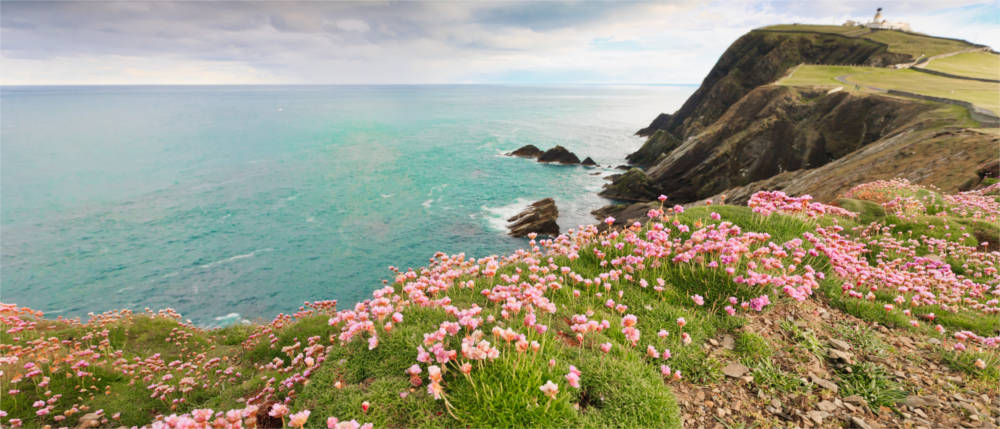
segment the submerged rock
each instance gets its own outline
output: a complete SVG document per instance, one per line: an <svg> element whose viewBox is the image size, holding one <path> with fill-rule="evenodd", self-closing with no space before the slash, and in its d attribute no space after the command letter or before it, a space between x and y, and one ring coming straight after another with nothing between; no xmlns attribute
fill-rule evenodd
<svg viewBox="0 0 1000 429"><path fill-rule="evenodd" d="M516 237L524 237L533 232L535 233L554 236L559 234L559 227L556 221L558 217L558 210L554 201L552 198L546 198L533 203L520 213L508 219L508 227L510 230L510 235Z"/></svg>
<svg viewBox="0 0 1000 429"><path fill-rule="evenodd" d="M543 153L538 159L539 162L556 162L564 164L579 164L580 160L577 155L560 145L558 145Z"/></svg>
<svg viewBox="0 0 1000 429"><path fill-rule="evenodd" d="M507 154L509 156L515 156L529 158L537 158L544 153L537 147L533 145L529 144L519 148L514 151Z"/></svg>

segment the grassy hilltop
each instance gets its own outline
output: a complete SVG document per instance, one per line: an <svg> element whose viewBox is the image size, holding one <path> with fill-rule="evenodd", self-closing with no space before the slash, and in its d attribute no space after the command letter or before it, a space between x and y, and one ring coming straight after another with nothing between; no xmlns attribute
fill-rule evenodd
<svg viewBox="0 0 1000 429"><path fill-rule="evenodd" d="M843 195L838 208L776 193L757 193L747 208L720 204L654 209L647 224L601 232L592 226L555 239L535 241L512 255L474 259L459 255L436 254L427 268L397 271L395 279L364 302L338 311L334 302L308 303L292 316L280 316L268 324L206 330L187 325L173 312L96 314L88 323L44 319L36 312L7 303L2 309L2 425L224 427L326 426L329 416L344 427L367 423L380 427L567 427L571 426L676 427L682 424L841 425L853 419L895 425L918 418L940 426L996 418L1000 379L999 252L994 251L1000 231L1000 184L953 196L897 180L862 185Z"/></svg>

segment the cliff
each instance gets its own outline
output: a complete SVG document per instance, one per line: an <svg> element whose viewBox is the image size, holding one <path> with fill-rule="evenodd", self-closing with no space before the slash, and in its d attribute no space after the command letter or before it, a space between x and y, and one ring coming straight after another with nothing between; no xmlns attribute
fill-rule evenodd
<svg viewBox="0 0 1000 429"><path fill-rule="evenodd" d="M863 38L806 31L755 30L737 40L720 58L700 87L675 114L661 114L638 134L649 136L642 148L627 156L628 162L639 168L613 178L600 195L619 201L648 201L663 193L673 201L687 203L726 193L740 203L757 190L778 189L809 193L828 202L845 189L865 181L902 177L921 184L933 184L951 192L978 184L977 167L996 158L999 140L993 135L969 129L978 124L960 107L855 88L836 88L838 68L828 66L830 84L799 86L774 84L795 65L806 63L884 66L912 60L911 56L892 50L889 45ZM879 38L918 36L877 33ZM919 35L922 44L937 39Z"/></svg>
<svg viewBox="0 0 1000 429"><path fill-rule="evenodd" d="M695 134L722 116L726 110L754 88L775 81L791 67L801 63L883 66L911 61L911 57L905 54L889 52L888 45L865 39L848 38L841 35L804 32L778 32L766 30L755 30L741 37L726 50L695 92L675 114L660 114L647 128L640 130L639 135L651 135L657 130L664 130L683 140Z"/></svg>

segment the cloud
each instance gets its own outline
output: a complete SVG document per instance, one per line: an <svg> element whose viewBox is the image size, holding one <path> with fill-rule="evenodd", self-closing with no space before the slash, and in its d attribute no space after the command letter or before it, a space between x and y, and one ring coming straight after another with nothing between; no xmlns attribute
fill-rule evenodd
<svg viewBox="0 0 1000 429"><path fill-rule="evenodd" d="M675 0L655 2L545 1L409 2L372 1L358 2L212 2L0 1L0 84L162 83L448 83L463 82L644 83L698 83L729 44L748 30L769 24L787 22L839 24L846 19L865 19L874 12L871 3L851 1L716 1ZM897 1L885 9L890 20L910 21L917 31L970 39L995 46L1000 44L997 20L981 18L996 15L995 2L958 1L943 7L937 1Z"/></svg>

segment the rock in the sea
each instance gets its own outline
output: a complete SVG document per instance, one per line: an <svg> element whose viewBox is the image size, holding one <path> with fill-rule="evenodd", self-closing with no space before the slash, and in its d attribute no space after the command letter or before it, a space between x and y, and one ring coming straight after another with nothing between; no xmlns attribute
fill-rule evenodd
<svg viewBox="0 0 1000 429"><path fill-rule="evenodd" d="M564 147L558 145L553 148L546 151L538 158L538 162L556 162L564 164L579 164L580 160L576 155Z"/></svg>
<svg viewBox="0 0 1000 429"><path fill-rule="evenodd" d="M608 185L598 194L604 197L616 200L627 201L648 201L656 199L657 194L651 185L648 177L641 169L633 168L623 174L612 176L614 182Z"/></svg>
<svg viewBox="0 0 1000 429"><path fill-rule="evenodd" d="M550 235L554 236L559 234L559 227L556 221L558 217L558 210L554 201L551 197L534 202L526 209L520 213L508 219L508 227L510 230L510 235L516 237L524 237L533 232L544 235Z"/></svg>
<svg viewBox="0 0 1000 429"><path fill-rule="evenodd" d="M537 158L543 154L544 152L534 145L529 144L519 148L514 151L507 154L509 156L515 156L529 158Z"/></svg>
<svg viewBox="0 0 1000 429"><path fill-rule="evenodd" d="M595 166L598 164L590 157L586 157L581 163L582 165L587 166Z"/></svg>

